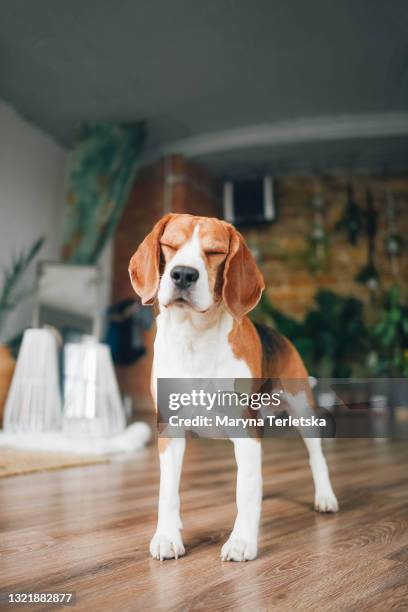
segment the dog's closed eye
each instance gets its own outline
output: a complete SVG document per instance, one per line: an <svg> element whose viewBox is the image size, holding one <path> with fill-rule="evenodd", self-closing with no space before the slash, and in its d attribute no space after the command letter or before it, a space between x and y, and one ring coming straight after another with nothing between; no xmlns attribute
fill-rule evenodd
<svg viewBox="0 0 408 612"><path fill-rule="evenodd" d="M225 256L228 254L224 251L216 250L206 250L205 253L205 255L209 257L214 256Z"/></svg>
<svg viewBox="0 0 408 612"><path fill-rule="evenodd" d="M161 247L168 248L172 250L177 250L178 247L172 244L162 242L160 243Z"/></svg>

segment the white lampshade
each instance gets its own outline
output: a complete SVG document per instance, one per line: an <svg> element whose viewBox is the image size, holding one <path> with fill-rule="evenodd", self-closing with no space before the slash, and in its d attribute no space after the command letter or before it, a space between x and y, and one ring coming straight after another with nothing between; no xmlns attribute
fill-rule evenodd
<svg viewBox="0 0 408 612"><path fill-rule="evenodd" d="M15 371L5 407L4 424L4 431L15 433L46 432L61 429L61 402L58 371L58 354L56 336L48 329L29 329L24 332L22 344L19 353Z"/></svg>
<svg viewBox="0 0 408 612"><path fill-rule="evenodd" d="M74 436L88 436L103 437L116 435L124 430L126 424L124 411L117 383L109 346L92 339L87 339L81 343L77 344L70 343L65 346L64 357L65 364L64 371L64 396L63 429L64 433Z"/></svg>

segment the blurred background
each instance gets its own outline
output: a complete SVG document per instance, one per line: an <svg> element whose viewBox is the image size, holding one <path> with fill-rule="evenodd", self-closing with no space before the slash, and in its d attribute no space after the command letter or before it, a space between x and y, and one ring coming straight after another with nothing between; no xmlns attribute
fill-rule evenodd
<svg viewBox="0 0 408 612"><path fill-rule="evenodd" d="M4 406L24 328L47 325L57 329L62 342L73 342L88 334L110 344L121 392L132 418L150 409L149 379L154 329L152 311L139 304L128 281L128 261L140 242L162 215L170 211L216 216L230 220L242 230L266 279L267 290L253 317L276 327L294 341L313 375L327 377L408 377L408 36L408 5L401 0L389 3L364 0L327 2L222 0L199 3L185 2L88 0L71 2L0 0L0 263L4 273L0 282L0 407Z"/></svg>

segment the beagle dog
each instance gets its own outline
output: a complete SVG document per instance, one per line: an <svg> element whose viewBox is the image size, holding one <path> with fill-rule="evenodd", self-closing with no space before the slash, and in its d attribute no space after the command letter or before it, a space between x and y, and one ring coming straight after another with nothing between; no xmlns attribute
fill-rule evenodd
<svg viewBox="0 0 408 612"><path fill-rule="evenodd" d="M231 225L218 219L181 214L166 214L140 245L130 261L129 270L132 286L144 304L159 304L151 382L152 395L156 404L157 378L257 378L302 379L307 386L306 395L309 402L313 402L306 370L298 353L289 340L270 330L267 343L247 315L257 304L264 288L263 277L241 234ZM236 496L237 514L231 534L221 550L221 560L240 561L254 560L257 555L262 494L261 445L257 438L233 438L237 470ZM174 438L159 438L160 468L160 484L157 528L150 544L150 554L157 560L177 558L185 554L181 533L179 485L186 439ZM322 512L337 512L338 504L330 482L327 465L322 452L320 438L303 438L307 447L315 490L315 510Z"/></svg>

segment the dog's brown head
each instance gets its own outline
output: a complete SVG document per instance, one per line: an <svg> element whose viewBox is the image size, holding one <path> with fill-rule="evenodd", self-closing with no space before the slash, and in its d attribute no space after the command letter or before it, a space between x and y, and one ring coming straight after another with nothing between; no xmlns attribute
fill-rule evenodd
<svg viewBox="0 0 408 612"><path fill-rule="evenodd" d="M196 312L206 312L211 308L223 303L228 312L235 318L239 319L255 307L264 289L264 281L253 256L240 233L231 225L216 218L202 217L183 214L168 214L159 221L137 249L130 262L129 271L132 285L144 304L152 304L156 298L162 307L192 308Z"/></svg>

